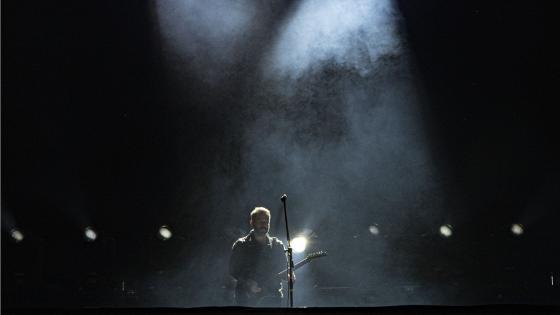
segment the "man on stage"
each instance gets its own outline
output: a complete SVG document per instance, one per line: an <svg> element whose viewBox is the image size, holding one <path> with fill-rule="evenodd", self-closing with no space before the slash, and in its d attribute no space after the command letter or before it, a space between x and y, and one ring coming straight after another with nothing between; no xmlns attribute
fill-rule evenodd
<svg viewBox="0 0 560 315"><path fill-rule="evenodd" d="M281 277L276 274L287 268L287 259L283 243L275 237L269 236L270 222L271 215L269 210L263 207L256 207L250 214L250 225L252 229L249 234L239 239L233 244L229 268L230 274L237 282L235 293L235 299L237 304L243 306L256 306L277 307L281 306L283 297L282 290Z"/></svg>

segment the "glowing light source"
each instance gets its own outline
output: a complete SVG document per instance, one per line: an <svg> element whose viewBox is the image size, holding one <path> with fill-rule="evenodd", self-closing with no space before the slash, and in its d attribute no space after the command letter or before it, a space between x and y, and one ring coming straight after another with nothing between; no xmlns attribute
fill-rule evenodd
<svg viewBox="0 0 560 315"><path fill-rule="evenodd" d="M10 232L10 234L14 242L18 243L22 241L23 241L24 237L23 233L19 230L14 228Z"/></svg>
<svg viewBox="0 0 560 315"><path fill-rule="evenodd" d="M307 244L307 238L306 238L302 236L298 236L291 240L291 246L294 252L299 253L305 251Z"/></svg>
<svg viewBox="0 0 560 315"><path fill-rule="evenodd" d="M93 228L88 226L84 230L84 239L89 242L92 242L96 240L97 238L97 233Z"/></svg>
<svg viewBox="0 0 560 315"><path fill-rule="evenodd" d="M169 239L172 237L172 233L169 227L165 225L164 225L160 227L158 232L158 236L161 240L165 240L164 241Z"/></svg>
<svg viewBox="0 0 560 315"><path fill-rule="evenodd" d="M444 225L442 225L439 230L440 234L444 237L448 238L448 237L452 236L453 232L452 230L452 226L448 224Z"/></svg>
<svg viewBox="0 0 560 315"><path fill-rule="evenodd" d="M376 225L373 225L369 226L369 232L373 235L378 235L379 233L379 229Z"/></svg>
<svg viewBox="0 0 560 315"><path fill-rule="evenodd" d="M524 233L524 229L522 224L519 224L515 223L517 224L512 224L511 228L511 232L515 235L518 236Z"/></svg>

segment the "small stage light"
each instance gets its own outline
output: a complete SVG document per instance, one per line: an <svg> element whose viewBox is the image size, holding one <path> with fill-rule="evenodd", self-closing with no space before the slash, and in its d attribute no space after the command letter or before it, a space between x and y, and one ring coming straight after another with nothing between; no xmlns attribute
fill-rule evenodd
<svg viewBox="0 0 560 315"><path fill-rule="evenodd" d="M23 233L19 230L14 228L14 229L11 230L10 233L11 236L13 241L17 243L23 241L24 237Z"/></svg>
<svg viewBox="0 0 560 315"><path fill-rule="evenodd" d="M524 229L522 224L512 224L511 228L511 232L515 235L518 236L524 233Z"/></svg>
<svg viewBox="0 0 560 315"><path fill-rule="evenodd" d="M164 225L160 227L158 233L158 238L159 238L164 241L169 239L172 237L172 233L168 226Z"/></svg>
<svg viewBox="0 0 560 315"><path fill-rule="evenodd" d="M448 238L448 237L452 236L453 232L452 230L452 226L448 224L444 225L442 225L439 230L440 234L444 237Z"/></svg>
<svg viewBox="0 0 560 315"><path fill-rule="evenodd" d="M84 239L89 242L94 242L97 238L97 234L95 230L91 227L90 228L89 226L84 229Z"/></svg>
<svg viewBox="0 0 560 315"><path fill-rule="evenodd" d="M379 233L379 229L376 225L373 225L369 226L369 232L373 235L378 235Z"/></svg>
<svg viewBox="0 0 560 315"><path fill-rule="evenodd" d="M298 236L291 240L291 246L295 253L300 253L304 251L305 251L307 244L307 238L306 238L302 236Z"/></svg>

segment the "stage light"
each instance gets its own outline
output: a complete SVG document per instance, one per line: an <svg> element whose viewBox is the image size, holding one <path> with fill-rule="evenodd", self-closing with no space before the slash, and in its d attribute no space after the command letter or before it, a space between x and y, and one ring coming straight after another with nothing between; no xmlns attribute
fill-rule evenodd
<svg viewBox="0 0 560 315"><path fill-rule="evenodd" d="M369 232L373 235L378 235L379 233L379 229L376 225L373 225L369 226Z"/></svg>
<svg viewBox="0 0 560 315"><path fill-rule="evenodd" d="M11 230L10 233L11 236L13 241L17 243L23 241L24 237L23 233L19 230L15 228Z"/></svg>
<svg viewBox="0 0 560 315"><path fill-rule="evenodd" d="M442 225L439 230L440 234L444 237L448 238L448 237L452 236L453 232L452 230L452 226L448 224L444 225Z"/></svg>
<svg viewBox="0 0 560 315"><path fill-rule="evenodd" d="M305 251L307 244L307 238L303 236L298 236L291 240L291 246L294 252L296 253L300 253L304 251Z"/></svg>
<svg viewBox="0 0 560 315"><path fill-rule="evenodd" d="M84 239L89 242L94 242L97 238L97 234L95 230L91 227L90 228L89 226L84 229Z"/></svg>
<svg viewBox="0 0 560 315"><path fill-rule="evenodd" d="M511 231L514 235L519 236L524 233L524 229L522 224L519 224L515 223L517 224L512 224L511 229Z"/></svg>
<svg viewBox="0 0 560 315"><path fill-rule="evenodd" d="M169 239L172 237L172 233L169 227L165 225L164 225L160 227L158 233L158 238L159 238L164 241Z"/></svg>

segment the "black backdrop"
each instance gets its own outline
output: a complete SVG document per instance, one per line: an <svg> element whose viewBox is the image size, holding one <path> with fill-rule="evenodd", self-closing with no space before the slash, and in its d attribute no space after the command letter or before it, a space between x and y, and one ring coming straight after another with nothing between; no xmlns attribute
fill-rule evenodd
<svg viewBox="0 0 560 315"><path fill-rule="evenodd" d="M102 305L179 306L228 304L217 288L227 290L223 259L211 252L227 252L232 240L231 234L218 233L199 223L211 217L214 230L244 228L246 218L228 212L217 198L210 179L217 170L227 172L240 166L239 143L226 135L241 134L243 120L237 108L243 104L243 87L250 83L251 55L234 67L223 85L210 87L186 69L180 80L169 80L169 69L185 65L167 63L157 29L154 3L143 1L2 1L2 304L14 307L34 305ZM417 250L410 256L422 283L445 287L460 284L461 290L426 303L479 303L522 302L549 303L559 296L549 277L558 274L557 209L559 200L556 107L560 68L557 45L558 27L551 3L511 1L399 1L403 32L407 37L416 72L429 100L422 110L430 141L435 144L434 156L446 179L444 189L451 208L471 210L455 214L457 228L472 231L468 236L457 236L452 245L442 245L437 237L410 245L412 237L397 238L392 244L404 243ZM101 241L86 245L78 235L85 225L99 227ZM176 237L163 245L153 235L161 223L175 227ZM510 224L519 220L531 231L518 240L507 231ZM26 240L19 245L9 241L8 233L14 224L26 231ZM160 285L174 291L166 299L154 297ZM249 200L236 206L244 216L254 204ZM221 285L204 286L210 272ZM200 244L205 244L212 249L200 255ZM435 268L434 256L446 262ZM280 9L291 3L272 2ZM381 297L377 300L392 304L391 298ZM197 256L196 266L184 267ZM361 305L364 300L339 303ZM505 233L494 231L499 226L505 226ZM272 223L280 232L281 220ZM457 277L457 269L470 270Z"/></svg>

